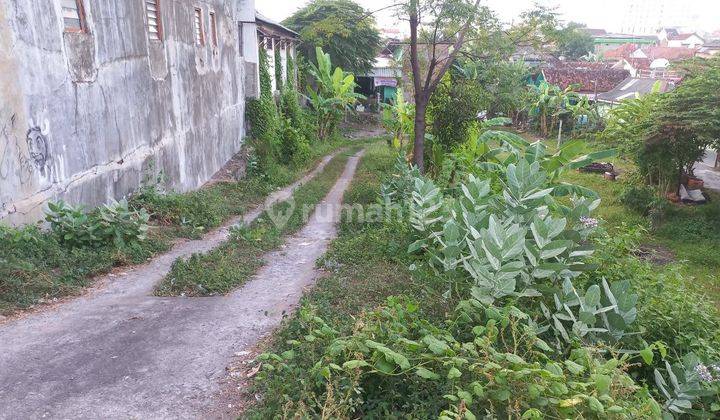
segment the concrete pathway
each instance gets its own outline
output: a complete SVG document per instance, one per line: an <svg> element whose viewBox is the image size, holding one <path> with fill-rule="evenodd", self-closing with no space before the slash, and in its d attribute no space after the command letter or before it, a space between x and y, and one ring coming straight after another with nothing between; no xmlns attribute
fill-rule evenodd
<svg viewBox="0 0 720 420"><path fill-rule="evenodd" d="M694 170L696 176L704 180L704 184L705 188L712 189L716 191L720 191L720 168L715 168L717 152L711 150L707 150L703 160L700 162L696 163Z"/></svg>
<svg viewBox="0 0 720 420"><path fill-rule="evenodd" d="M127 276L104 279L103 284L94 291L51 310L30 315L0 326L0 419L51 418L206 418L228 363L234 353L249 348L281 322L283 314L295 307L305 288L316 279L315 260L323 255L331 239L335 237L343 194L351 181L361 154L350 158L342 175L303 229L288 239L282 249L268 254L265 259L269 262L244 286L227 296L203 298L161 298L152 296L153 286L163 278L176 258L211 249L227 239L229 227L213 232L201 241L190 241L144 266L129 270ZM293 189L319 172L331 157L324 160L322 165L298 183L274 195L269 202L289 197ZM262 207L241 218L245 221L254 220L262 211Z"/></svg>

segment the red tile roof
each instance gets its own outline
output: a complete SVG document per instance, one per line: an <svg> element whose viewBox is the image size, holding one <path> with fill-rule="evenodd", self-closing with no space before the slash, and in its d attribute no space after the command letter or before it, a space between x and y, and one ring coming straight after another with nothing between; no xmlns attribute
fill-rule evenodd
<svg viewBox="0 0 720 420"><path fill-rule="evenodd" d="M638 49L638 45L629 43L628 44L624 44L619 47L615 49L606 51L602 55L604 59L610 60L614 60L629 59L632 53Z"/></svg>
<svg viewBox="0 0 720 420"><path fill-rule="evenodd" d="M609 68L608 63L563 63L563 64L543 69L543 73L546 80L550 83L555 84L564 89L572 85L577 85L577 91L582 92L594 92L597 84L597 92L606 92L611 90L631 74L626 70Z"/></svg>
<svg viewBox="0 0 720 420"><path fill-rule="evenodd" d="M672 61L677 61L694 57L697 51L695 48L673 47L654 46L652 47L646 47L641 49L651 61L656 59L663 58Z"/></svg>

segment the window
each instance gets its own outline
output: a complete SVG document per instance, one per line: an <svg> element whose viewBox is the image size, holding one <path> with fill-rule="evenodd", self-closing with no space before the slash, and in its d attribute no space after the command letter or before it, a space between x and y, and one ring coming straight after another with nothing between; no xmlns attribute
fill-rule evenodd
<svg viewBox="0 0 720 420"><path fill-rule="evenodd" d="M147 19L147 23L149 38L156 41L162 40L162 27L160 9L160 0L145 0L146 8Z"/></svg>
<svg viewBox="0 0 720 420"><path fill-rule="evenodd" d="M86 31L86 26L82 0L62 0L61 2L63 19L65 31L70 32L82 32Z"/></svg>
<svg viewBox="0 0 720 420"><path fill-rule="evenodd" d="M204 46L205 42L203 29L202 14L202 10L196 7L194 15L195 42L197 46Z"/></svg>
<svg viewBox="0 0 720 420"><path fill-rule="evenodd" d="M209 13L209 18L210 30L211 40L213 47L218 47L217 28L216 15L213 11Z"/></svg>

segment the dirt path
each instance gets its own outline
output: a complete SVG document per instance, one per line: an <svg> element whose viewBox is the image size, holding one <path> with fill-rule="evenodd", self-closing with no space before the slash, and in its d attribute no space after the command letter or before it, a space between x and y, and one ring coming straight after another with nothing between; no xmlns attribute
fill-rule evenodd
<svg viewBox="0 0 720 420"><path fill-rule="evenodd" d="M219 389L219 383L233 354L248 348L279 324L284 313L296 306L304 288L316 279L315 262L325 251L329 242L335 235L343 194L352 179L361 153L349 159L344 172L302 230L288 239L282 249L266 255L267 264L243 287L227 296L204 298L159 298L151 295L154 285L164 277L175 258L211 249L227 238L228 227L210 234L201 241L189 241L147 265L130 270L126 276L109 279L106 286L52 310L31 315L0 326L0 418L199 418L209 411L213 396ZM290 197L294 185L274 195L269 201ZM263 209L258 209L241 218L247 221L258 216Z"/></svg>

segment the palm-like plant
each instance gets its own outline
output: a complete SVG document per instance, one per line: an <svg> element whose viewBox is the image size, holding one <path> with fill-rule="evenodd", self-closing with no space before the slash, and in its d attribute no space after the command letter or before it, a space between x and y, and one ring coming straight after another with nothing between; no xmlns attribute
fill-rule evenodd
<svg viewBox="0 0 720 420"><path fill-rule="evenodd" d="M546 82L542 82L539 86L530 85L530 89L535 92L534 99L531 103L531 110L539 116L540 131L543 136L547 136L549 132L553 130L557 120L564 114L568 112L571 101L578 100L578 95L574 90L574 86L569 86L564 89Z"/></svg>
<svg viewBox="0 0 720 420"><path fill-rule="evenodd" d="M398 89L395 103L391 105L383 104L383 124L387 130L393 134L393 143L396 148L402 149L404 145L404 138L412 133L415 113L414 105L405 101L402 89Z"/></svg>
<svg viewBox="0 0 720 420"><path fill-rule="evenodd" d="M356 83L353 74L343 71L339 66L333 70L330 55L323 52L322 48L316 47L317 65L313 64L310 65L309 73L314 77L317 89L308 89L309 93L308 99L317 116L317 131L318 139L323 140L329 136L334 130L343 113L349 110L360 99L365 97L355 92Z"/></svg>

